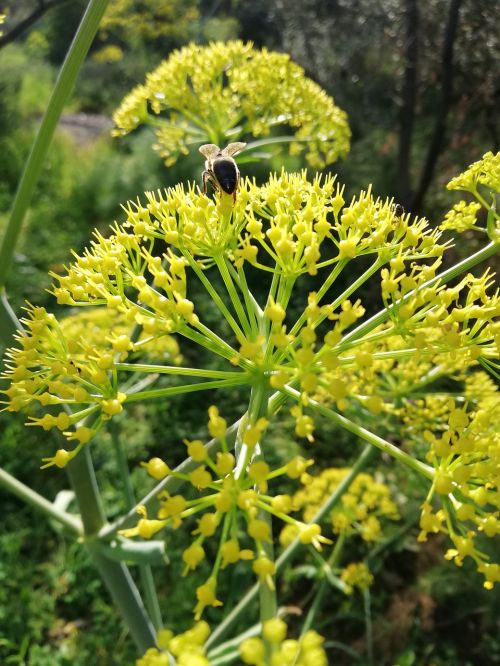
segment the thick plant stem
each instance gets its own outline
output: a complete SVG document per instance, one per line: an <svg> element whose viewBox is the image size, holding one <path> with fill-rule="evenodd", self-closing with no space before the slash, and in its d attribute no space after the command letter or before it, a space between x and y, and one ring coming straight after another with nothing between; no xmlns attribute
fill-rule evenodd
<svg viewBox="0 0 500 666"><path fill-rule="evenodd" d="M41 123L34 143L24 169L15 197L11 214L0 248L0 289L4 286L11 266L13 254L34 189L39 176L56 127L64 106L70 96L79 71L97 31L101 19L108 4L109 0L90 0L87 8L59 74L47 109Z"/></svg>
<svg viewBox="0 0 500 666"><path fill-rule="evenodd" d="M82 451L68 464L67 469L80 511L85 533L85 542L94 563L102 577L120 613L126 624L139 651L142 652L155 645L155 634L153 626L147 615L140 595L127 567L123 564L106 558L99 550L95 541L98 532L105 520L91 458L88 447L84 447Z"/></svg>
<svg viewBox="0 0 500 666"><path fill-rule="evenodd" d="M252 390L248 412L249 423L255 424L260 417L267 416L268 411L269 391L269 383L268 379L263 377L259 382L255 384ZM271 586L267 579L259 581L260 619L262 623L277 616L277 602L274 576ZM274 549L272 540L262 542L260 556L265 556L269 561L274 562ZM268 525L270 535L272 535L272 519L270 514L265 511L259 511L258 518L263 521ZM264 642L267 658L270 660L274 647L272 643L264 638ZM264 456L259 446L255 452L254 461L265 460ZM246 446L242 447L241 455L245 456L246 452Z"/></svg>
<svg viewBox="0 0 500 666"><path fill-rule="evenodd" d="M123 493L125 500L127 510L130 510L135 504L135 498L126 457L123 450L120 435L120 429L115 420L110 423L110 431L120 477L123 487ZM139 572L142 588L145 598L147 610L157 632L163 625L160 607L151 567L149 564L139 564Z"/></svg>
<svg viewBox="0 0 500 666"><path fill-rule="evenodd" d="M45 514L49 518L54 519L73 533L78 536L83 535L83 527L80 519L76 516L68 513L59 509L46 499L4 470L0 468L0 486L2 486L26 503Z"/></svg>
<svg viewBox="0 0 500 666"><path fill-rule="evenodd" d="M375 450L371 445L365 447L348 474L337 487L318 511L310 522L313 523L318 522L337 504L341 497L347 490L356 477L365 466L374 454ZM207 650L219 640L242 614L248 611L248 607L258 595L260 586L256 584L244 595L240 601L224 619L212 633L206 643ZM297 538L285 549L276 562L276 571L278 572L293 556L302 545Z"/></svg>

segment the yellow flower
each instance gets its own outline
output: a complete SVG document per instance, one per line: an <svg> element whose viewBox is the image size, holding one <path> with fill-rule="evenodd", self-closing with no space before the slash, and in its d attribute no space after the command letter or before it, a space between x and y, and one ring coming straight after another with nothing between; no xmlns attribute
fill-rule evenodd
<svg viewBox="0 0 500 666"><path fill-rule="evenodd" d="M273 618L263 623L262 636L273 644L273 650L269 666L328 666L327 656L322 646L325 639L313 630L308 630L299 640L287 639L287 624L279 618ZM266 664L264 641L260 638L254 637L243 640L239 647L241 658L244 664L259 666Z"/></svg>
<svg viewBox="0 0 500 666"><path fill-rule="evenodd" d="M365 563L362 562L358 563L352 563L344 568L340 576L345 585L345 592L348 594L352 593L354 587L364 590L371 586L373 582L373 576Z"/></svg>
<svg viewBox="0 0 500 666"><path fill-rule="evenodd" d="M223 605L221 601L217 600L215 594L216 583L213 578L209 578L206 583L198 587L196 590L197 603L194 610L196 620L199 620L206 606L218 607Z"/></svg>

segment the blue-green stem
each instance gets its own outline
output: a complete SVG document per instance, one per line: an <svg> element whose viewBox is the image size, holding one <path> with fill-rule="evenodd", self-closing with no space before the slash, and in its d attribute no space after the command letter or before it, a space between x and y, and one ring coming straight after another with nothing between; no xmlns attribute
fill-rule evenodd
<svg viewBox="0 0 500 666"><path fill-rule="evenodd" d="M78 503L85 534L85 543L91 556L126 624L139 651L143 652L155 644L155 635L154 628L148 617L139 593L127 567L121 563L113 561L104 556L98 547L96 540L97 534L103 525L105 521L96 479L90 455L89 449L86 445L77 457L72 459L67 467L68 475Z"/></svg>
<svg viewBox="0 0 500 666"><path fill-rule="evenodd" d="M42 496L4 470L0 468L0 485L32 507L46 515L47 517L55 520L62 525L67 528L75 535L80 536L83 534L83 527L82 522L79 517L66 512L58 508L52 503Z"/></svg>
<svg viewBox="0 0 500 666"><path fill-rule="evenodd" d="M11 267L13 254L22 226L27 211L59 118L72 90L78 73L97 31L100 21L109 0L90 0L87 8L57 79L47 110L43 118L25 167L15 196L11 213L0 247L0 288L2 292L2 313L9 314L4 295L4 286ZM93 540L105 521L89 451L86 446L82 452L69 463L67 469L76 497L85 534L85 542L95 564L130 630L138 649L142 652L154 644L154 630L145 612L140 596L127 568L123 564L111 561L98 552Z"/></svg>
<svg viewBox="0 0 500 666"><path fill-rule="evenodd" d="M120 435L120 427L116 420L111 420L109 428L124 496L127 510L130 510L135 504L135 498L126 457L124 453ZM151 566L147 564L139 564L139 573L147 607L150 617L157 632L163 625L162 617L152 571Z"/></svg>
<svg viewBox="0 0 500 666"><path fill-rule="evenodd" d="M15 196L11 213L0 248L0 288L4 287L11 265L14 251L27 210L29 205L57 124L63 109L71 93L79 71L97 31L101 19L108 4L109 0L90 0L87 8L61 69L48 105L26 164Z"/></svg>
<svg viewBox="0 0 500 666"><path fill-rule="evenodd" d="M318 523L328 514L339 501L342 496L348 489L351 484L373 455L375 450L372 446L368 445L363 450L349 472L325 502L309 523ZM206 642L206 649L215 644L228 630L240 616L242 614L248 611L249 606L259 594L259 585L256 584L245 594L239 602L216 628ZM276 571L279 572L288 561L290 561L296 552L302 545L297 538L288 546L278 558L276 562Z"/></svg>

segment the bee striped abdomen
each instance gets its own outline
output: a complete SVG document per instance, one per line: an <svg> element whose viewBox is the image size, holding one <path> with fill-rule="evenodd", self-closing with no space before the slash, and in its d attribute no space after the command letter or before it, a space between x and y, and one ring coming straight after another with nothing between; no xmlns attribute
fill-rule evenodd
<svg viewBox="0 0 500 666"><path fill-rule="evenodd" d="M216 158L213 162L212 168L214 175L220 186L227 194L233 194L237 185L237 170L234 161L235 160L223 158Z"/></svg>

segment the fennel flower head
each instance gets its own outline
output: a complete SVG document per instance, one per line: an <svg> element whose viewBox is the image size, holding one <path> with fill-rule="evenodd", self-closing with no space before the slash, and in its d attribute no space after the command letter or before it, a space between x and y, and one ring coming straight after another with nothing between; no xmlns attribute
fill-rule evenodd
<svg viewBox="0 0 500 666"><path fill-rule="evenodd" d="M174 52L153 71L147 75L145 83L134 88L124 100L114 115L115 128L114 135L123 136L143 124L152 125L156 135L155 147L168 165L174 164L180 155L187 155L191 146L206 143L222 144L248 137L269 137L276 126L287 128L285 137L272 136L272 143L289 142L291 154L304 153L308 164L315 168L321 168L348 154L350 142L350 132L345 112L340 109L319 85L305 76L304 70L285 54L255 49L251 42L234 41L212 43L207 46L192 44ZM264 144L263 140L255 142L255 148Z"/></svg>
<svg viewBox="0 0 500 666"><path fill-rule="evenodd" d="M9 411L29 410L30 425L61 431L71 444L45 460L47 466L64 467L107 421L111 420L132 402L165 399L197 391L234 391L235 387L266 396L262 409L249 412L233 430L245 454L239 467L226 423L214 404L209 410L208 432L221 447L213 450L201 440L184 441L194 467L187 475L170 470L168 453L143 465L155 480L172 475L201 494L196 538L183 555L186 575L205 559L204 541L225 530L224 548L209 579L197 589L196 620L207 606L218 607L217 578L219 571L240 560L249 560L256 575L270 587L275 570L263 547L271 538L270 529L256 511L266 511L290 524L289 513L314 503L314 484L301 502L267 492L278 475L302 481L312 461L299 457L276 469L271 469L266 433L270 419L285 405L294 420L294 436L313 445L319 420L326 419L384 451L423 476L429 488L422 505L420 540L441 531L454 543L446 556L458 565L470 556L490 588L500 579L500 568L478 545L482 538L498 536L499 393L484 373L498 374L500 297L490 270L479 275L455 273L450 285L438 272L449 244L424 219L400 213L393 201L376 198L368 188L347 203L335 178L282 172L260 185L243 178L236 199L221 192L207 197L194 184L146 193L143 201L126 204L124 218L105 236L97 232L89 248L75 258L63 275L56 275L52 292L61 306L105 309L120 326L107 331L100 344L93 344L44 309L30 306L16 347L7 353L5 404ZM362 539L372 541L380 534L380 517L396 518L396 510L383 487L363 478L357 491L367 506L365 514L349 513L357 501L354 488L342 514L329 516L335 534L352 532L352 520L360 524ZM141 349L171 336L207 350L214 362L205 367L179 367L164 357L163 363L131 362ZM123 531L122 536L148 538L168 525L175 528L194 513L181 493L163 497L156 517L149 517L144 506L137 526ZM320 550L329 540L321 535L319 525L293 520L301 542ZM380 313L368 317L359 290L369 281L377 284ZM231 536L237 515L244 516L246 544ZM486 158L481 168L491 173L500 156ZM384 433L398 433L399 447L383 438ZM207 318L207 297L220 318ZM297 282L314 285L310 291L296 290ZM495 195L482 191L479 204ZM201 302L196 295L201 287L206 294Z"/></svg>

